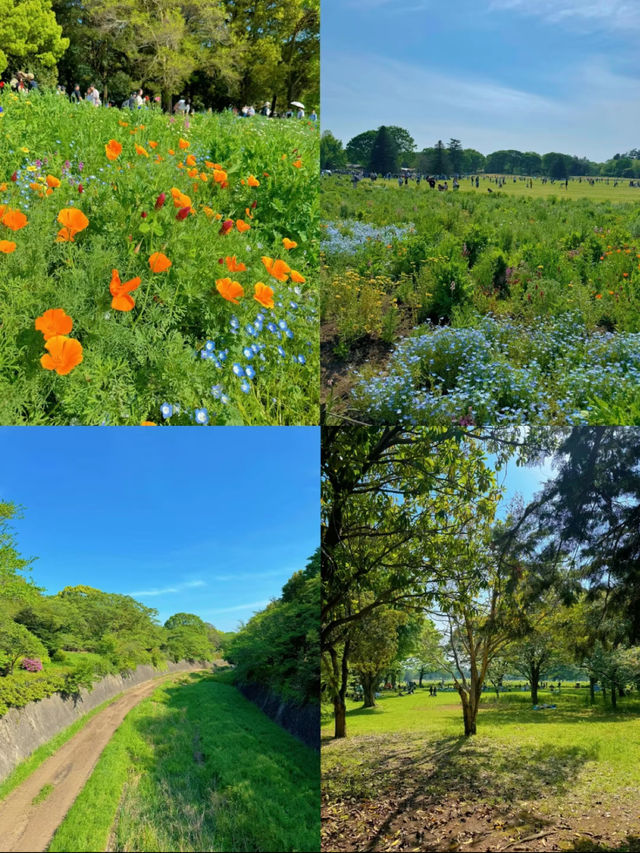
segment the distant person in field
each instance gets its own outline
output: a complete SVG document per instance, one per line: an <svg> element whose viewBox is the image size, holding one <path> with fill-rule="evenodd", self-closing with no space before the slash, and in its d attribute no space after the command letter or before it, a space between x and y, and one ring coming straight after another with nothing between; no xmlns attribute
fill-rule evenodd
<svg viewBox="0 0 640 853"><path fill-rule="evenodd" d="M187 104L185 99L181 96L174 106L173 109L174 113L184 115L187 113Z"/></svg>
<svg viewBox="0 0 640 853"><path fill-rule="evenodd" d="M479 178L480 177L476 176L475 181L475 187L478 188L479 186Z"/></svg>
<svg viewBox="0 0 640 853"><path fill-rule="evenodd" d="M101 104L100 96L98 91L92 83L88 88L86 94L86 100L96 107L99 107Z"/></svg>
<svg viewBox="0 0 640 853"><path fill-rule="evenodd" d="M76 83L71 93L70 98L71 102L79 102L83 100L79 84Z"/></svg>

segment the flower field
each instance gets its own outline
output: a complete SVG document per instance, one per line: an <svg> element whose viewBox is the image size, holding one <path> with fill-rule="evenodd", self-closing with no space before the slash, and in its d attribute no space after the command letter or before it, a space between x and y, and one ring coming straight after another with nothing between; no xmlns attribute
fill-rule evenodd
<svg viewBox="0 0 640 853"><path fill-rule="evenodd" d="M98 109L53 95L3 96L0 108L0 424L132 424L317 424L318 326L316 289L318 133L308 122L237 118L230 114L198 114L179 120L155 110Z"/></svg>
<svg viewBox="0 0 640 853"><path fill-rule="evenodd" d="M518 193L438 192L430 189L364 182L352 190L347 177L322 178L322 255L323 389L329 410L373 422L488 424L640 424L640 217L637 204L624 199L640 190L623 187L581 187L582 197Z"/></svg>

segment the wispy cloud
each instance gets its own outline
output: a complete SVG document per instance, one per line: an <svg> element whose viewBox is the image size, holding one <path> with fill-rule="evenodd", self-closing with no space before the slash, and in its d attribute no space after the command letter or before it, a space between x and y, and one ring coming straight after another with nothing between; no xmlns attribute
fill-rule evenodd
<svg viewBox="0 0 640 853"><path fill-rule="evenodd" d="M563 24L573 28L619 30L627 31L640 29L640 4L635 0L490 0L489 11L516 11L528 16L536 16L552 24Z"/></svg>
<svg viewBox="0 0 640 853"><path fill-rule="evenodd" d="M261 610L269 604L269 599L255 602L241 604L223 608L219 608L208 611L210 615L219 614L237 612L248 610Z"/></svg>
<svg viewBox="0 0 640 853"><path fill-rule="evenodd" d="M141 597L158 596L182 592L189 589L206 586L206 582L202 580L195 580L193 581L184 582L174 586L161 588L148 589L129 593L133 597L139 596Z"/></svg>

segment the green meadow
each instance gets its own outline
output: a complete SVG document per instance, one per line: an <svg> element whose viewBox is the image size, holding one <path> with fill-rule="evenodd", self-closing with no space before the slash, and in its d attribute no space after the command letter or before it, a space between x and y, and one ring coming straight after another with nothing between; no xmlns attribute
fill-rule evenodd
<svg viewBox="0 0 640 853"><path fill-rule="evenodd" d="M331 717L327 713L322 755L324 836L325 849L410 850L497 850L532 835L531 844L516 849L583 850L634 850L640 842L640 698L621 698L616 714L600 694L590 706L588 690L566 686L559 692L540 691L539 703L556 704L558 708L533 711L528 692L484 695L478 718L478 734L470 739L463 736L461 707L456 692L440 692L433 698L425 687L412 695L383 694L374 709L363 709L360 703L348 702L346 739L332 740Z"/></svg>

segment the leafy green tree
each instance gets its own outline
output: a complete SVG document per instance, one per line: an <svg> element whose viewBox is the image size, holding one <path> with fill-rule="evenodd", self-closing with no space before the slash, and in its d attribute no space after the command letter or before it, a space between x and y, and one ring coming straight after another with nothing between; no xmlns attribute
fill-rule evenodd
<svg viewBox="0 0 640 853"><path fill-rule="evenodd" d="M462 170L463 156L464 152L460 140L451 138L447 149L448 160L450 165L451 172L459 175Z"/></svg>
<svg viewBox="0 0 640 853"><path fill-rule="evenodd" d="M397 658L399 645L398 628L407 620L407 615L397 610L382 607L368 613L363 619L356 623L352 630L350 662L360 681L363 690L364 708L375 707L375 693L383 675L388 667Z"/></svg>
<svg viewBox="0 0 640 853"><path fill-rule="evenodd" d="M345 149L348 162L354 164L358 164L366 168L369 167L373 145L378 131L372 130L368 130L349 140Z"/></svg>
<svg viewBox="0 0 640 853"><path fill-rule="evenodd" d="M336 169L343 168L347 162L347 156L341 141L334 136L329 130L323 132L320 141L320 167L323 169Z"/></svg>
<svg viewBox="0 0 640 853"><path fill-rule="evenodd" d="M446 148L445 147L443 141L439 139L432 150L431 161L429 171L436 175L444 175L449 173L449 166Z"/></svg>
<svg viewBox="0 0 640 853"><path fill-rule="evenodd" d="M6 676L12 673L16 662L22 657L31 656L36 656L46 659L48 658L47 651L42 642L24 626L17 623L5 614L0 613L0 674Z"/></svg>
<svg viewBox="0 0 640 853"><path fill-rule="evenodd" d="M412 154L416 148L416 144L414 139L406 129L398 126L388 126L387 129L391 136L395 144L398 155L401 157Z"/></svg>
<svg viewBox="0 0 640 853"><path fill-rule="evenodd" d="M271 602L265 609L254 615L226 645L226 657L235 667L236 679L242 683L257 683L265 686L276 694L302 705L319 703L319 670L320 666L318 620L320 592L320 564L319 553L315 553L303 571L296 572L284 585L281 597Z"/></svg>
<svg viewBox="0 0 640 853"><path fill-rule="evenodd" d="M0 0L0 73L9 67L13 71L25 68L32 70L34 74L44 71L55 71L56 62L60 59L69 44L69 40L62 36L62 29L57 22L49 0Z"/></svg>
<svg viewBox="0 0 640 853"><path fill-rule="evenodd" d="M378 130L371 150L371 154L369 164L369 168L372 172L384 174L397 171L398 155L398 151L396 143L392 135L387 127L381 126Z"/></svg>

